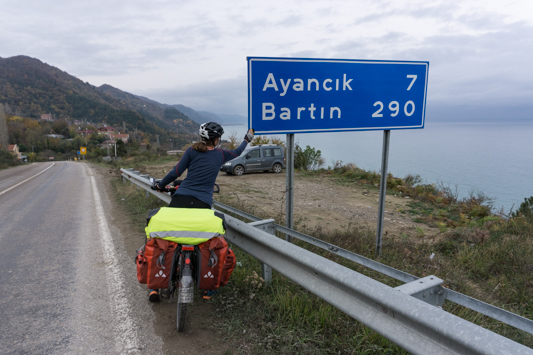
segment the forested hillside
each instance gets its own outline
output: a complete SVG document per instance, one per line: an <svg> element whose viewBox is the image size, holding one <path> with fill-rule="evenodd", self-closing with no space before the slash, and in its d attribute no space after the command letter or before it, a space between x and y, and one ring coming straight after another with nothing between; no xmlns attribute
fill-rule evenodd
<svg viewBox="0 0 533 355"><path fill-rule="evenodd" d="M125 122L127 129L132 131L136 129L152 135L168 135L171 131L183 133L195 133L199 125L177 110L161 108L145 102L130 94L123 92L108 85L98 88L88 83L83 82L67 73L33 58L25 56L17 56L9 58L0 58L0 103L4 103L14 115L33 118L39 118L42 113L52 113L56 119L63 119L70 120L75 119L96 122L104 122L113 126L118 126Z"/></svg>
<svg viewBox="0 0 533 355"><path fill-rule="evenodd" d="M171 106L158 103L156 101L145 99L127 92L125 92L110 85L105 84L97 88L98 90L111 96L129 108L146 116L156 118L161 122L157 123L165 127L169 127L180 132L196 132L199 127L199 124L182 112Z"/></svg>

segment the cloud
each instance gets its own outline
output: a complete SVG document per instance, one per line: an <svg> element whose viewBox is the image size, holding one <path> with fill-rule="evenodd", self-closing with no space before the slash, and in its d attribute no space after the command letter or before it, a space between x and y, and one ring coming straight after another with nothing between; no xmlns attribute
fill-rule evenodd
<svg viewBox="0 0 533 355"><path fill-rule="evenodd" d="M504 102L531 102L532 93L531 88L531 80L533 76L533 69L529 63L528 55L533 49L533 27L522 23L516 23L506 27L505 31L474 35L438 36L426 39L420 49L413 51L419 56L424 56L430 60L430 84L436 88L442 100L452 99L477 105L482 104L494 105Z"/></svg>
<svg viewBox="0 0 533 355"><path fill-rule="evenodd" d="M35 57L96 85L107 83L127 91L170 103L181 103L195 108L223 113L246 114L246 56L411 60L430 61L428 96L432 104L526 106L532 96L533 67L528 63L533 51L533 26L526 3L503 4L493 1L466 0L461 2L412 0L327 0L274 0L262 3L205 1L200 5L195 1L150 1L130 0L78 2L58 0L53 3L33 0L9 2L2 0L3 21L0 25L0 57L23 54Z"/></svg>

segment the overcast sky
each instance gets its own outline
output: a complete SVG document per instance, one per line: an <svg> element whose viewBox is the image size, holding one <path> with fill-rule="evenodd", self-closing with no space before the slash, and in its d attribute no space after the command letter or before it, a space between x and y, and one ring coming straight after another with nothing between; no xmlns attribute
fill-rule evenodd
<svg viewBox="0 0 533 355"><path fill-rule="evenodd" d="M427 115L465 116L465 112L477 119L485 117L483 112L520 118L533 118L533 0L389 1L371 0L304 0L237 1L123 0L64 1L24 0L12 1L0 0L0 57L26 55L37 58L96 86L106 83L125 91L170 104L183 104L192 108L217 113L247 115L246 56L400 60L430 61Z"/></svg>

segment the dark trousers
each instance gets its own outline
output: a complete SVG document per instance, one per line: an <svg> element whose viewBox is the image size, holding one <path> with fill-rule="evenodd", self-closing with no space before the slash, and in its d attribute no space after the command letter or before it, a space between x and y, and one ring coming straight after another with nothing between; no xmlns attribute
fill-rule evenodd
<svg viewBox="0 0 533 355"><path fill-rule="evenodd" d="M210 205L196 198L191 196L181 195L173 195L172 198L171 202L168 207L185 208L202 208L211 209Z"/></svg>

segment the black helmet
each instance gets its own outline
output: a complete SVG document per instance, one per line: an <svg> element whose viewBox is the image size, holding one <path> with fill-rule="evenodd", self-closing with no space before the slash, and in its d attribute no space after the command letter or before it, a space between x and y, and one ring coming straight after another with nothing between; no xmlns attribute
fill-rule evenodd
<svg viewBox="0 0 533 355"><path fill-rule="evenodd" d="M215 138L221 137L224 132L224 131L221 125L215 122L208 122L206 123L205 123L200 126L199 133L201 137L207 140L211 140Z"/></svg>

